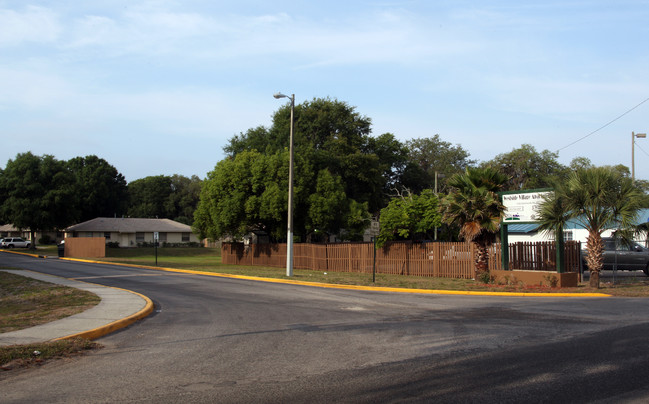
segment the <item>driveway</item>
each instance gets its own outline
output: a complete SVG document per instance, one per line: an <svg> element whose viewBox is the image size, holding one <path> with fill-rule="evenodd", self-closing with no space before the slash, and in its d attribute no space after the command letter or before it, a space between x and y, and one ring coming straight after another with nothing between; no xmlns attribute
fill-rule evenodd
<svg viewBox="0 0 649 404"><path fill-rule="evenodd" d="M155 314L121 331L97 340L106 347L89 355L19 372L0 373L1 402L218 402L222 403L353 402L605 402L646 402L649 394L648 300L624 298L539 298L425 295L327 289L155 271L143 269L34 258L0 253L0 265L16 267L132 290L150 297L156 305Z"/></svg>

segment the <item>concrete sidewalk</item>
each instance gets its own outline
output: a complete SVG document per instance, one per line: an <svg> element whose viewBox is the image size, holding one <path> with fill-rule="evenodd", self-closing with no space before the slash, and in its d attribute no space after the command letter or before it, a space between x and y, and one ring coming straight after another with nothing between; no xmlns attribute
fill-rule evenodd
<svg viewBox="0 0 649 404"><path fill-rule="evenodd" d="M153 311L153 303L148 297L131 291L73 280L26 270L3 270L3 271L44 281L76 288L88 291L97 295L101 298L101 302L96 306L83 312L55 321L26 329L0 334L0 346L35 343L75 337L81 337L89 339L95 339L125 327L140 319L145 317Z"/></svg>

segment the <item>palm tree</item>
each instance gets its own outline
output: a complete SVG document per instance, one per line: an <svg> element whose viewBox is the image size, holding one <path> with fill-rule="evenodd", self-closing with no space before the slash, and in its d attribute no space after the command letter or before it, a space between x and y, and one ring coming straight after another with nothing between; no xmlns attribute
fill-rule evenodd
<svg viewBox="0 0 649 404"><path fill-rule="evenodd" d="M539 210L540 230L548 232L556 232L557 237L562 237L562 230L568 220L574 219L584 228L588 231L586 246L588 253L586 264L590 272L590 286L599 288L599 277L603 264L603 247L602 234L605 230L616 229L624 230L632 228L643 196L642 192L634 185L631 179L608 167L593 167L579 169L570 174L566 182L555 186L554 194L542 202Z"/></svg>
<svg viewBox="0 0 649 404"><path fill-rule="evenodd" d="M503 190L503 188L509 177L490 167L484 168L466 168L465 173L453 175L446 184L452 188L450 193L443 199L441 205L442 221L447 224L456 226L460 228L459 237L475 244L476 248L475 269L476 273L475 280L488 281L489 271L488 262L489 258L488 249L495 240L505 208L496 192Z"/></svg>

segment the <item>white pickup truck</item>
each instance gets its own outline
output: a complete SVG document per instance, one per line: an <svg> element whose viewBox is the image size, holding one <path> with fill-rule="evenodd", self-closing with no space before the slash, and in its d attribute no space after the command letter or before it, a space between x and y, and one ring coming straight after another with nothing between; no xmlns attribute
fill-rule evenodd
<svg viewBox="0 0 649 404"><path fill-rule="evenodd" d="M30 242L22 239L23 238L17 237L13 237L15 238L6 238L1 240L0 243L0 248L29 248L31 244Z"/></svg>

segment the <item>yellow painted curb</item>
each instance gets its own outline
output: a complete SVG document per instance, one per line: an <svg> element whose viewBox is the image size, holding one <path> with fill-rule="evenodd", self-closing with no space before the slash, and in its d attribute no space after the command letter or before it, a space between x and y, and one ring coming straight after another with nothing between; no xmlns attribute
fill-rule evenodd
<svg viewBox="0 0 649 404"><path fill-rule="evenodd" d="M239 275L218 273L150 266L81 259L71 258L60 258L66 260L101 264L125 266L171 272L193 274L218 277L259 281L273 283L289 284L325 288L353 290L378 291L400 293L433 294L483 296L526 297L612 297L612 295L601 293L570 293L506 292L468 291L397 288L369 286L329 284L315 282L299 281L286 279L258 277L243 275Z"/></svg>
<svg viewBox="0 0 649 404"><path fill-rule="evenodd" d="M47 256L35 254L27 253L16 251L5 249L0 249L1 252L4 252L9 253L22 255L29 256L36 258L47 258Z"/></svg>
<svg viewBox="0 0 649 404"><path fill-rule="evenodd" d="M73 334L55 339L54 341L76 338L83 338L93 340L101 337L128 326L141 319L146 317L153 312L154 305L150 298L139 293L125 289L110 287L114 289L126 291L138 295L146 301L145 307L140 311L122 319L118 320L97 328ZM98 285L104 287L109 287L102 285Z"/></svg>
<svg viewBox="0 0 649 404"><path fill-rule="evenodd" d="M153 312L154 305L150 298L140 293L125 289L113 287L77 280L73 278L67 278L56 275L49 274L45 274L49 276L56 277L82 283L125 291L139 296L146 301L145 307L136 313L122 319L118 320L97 328L57 338L52 340L55 341L69 339L78 337L93 340L125 327L147 316ZM25 271L44 274L38 271L24 270Z"/></svg>

